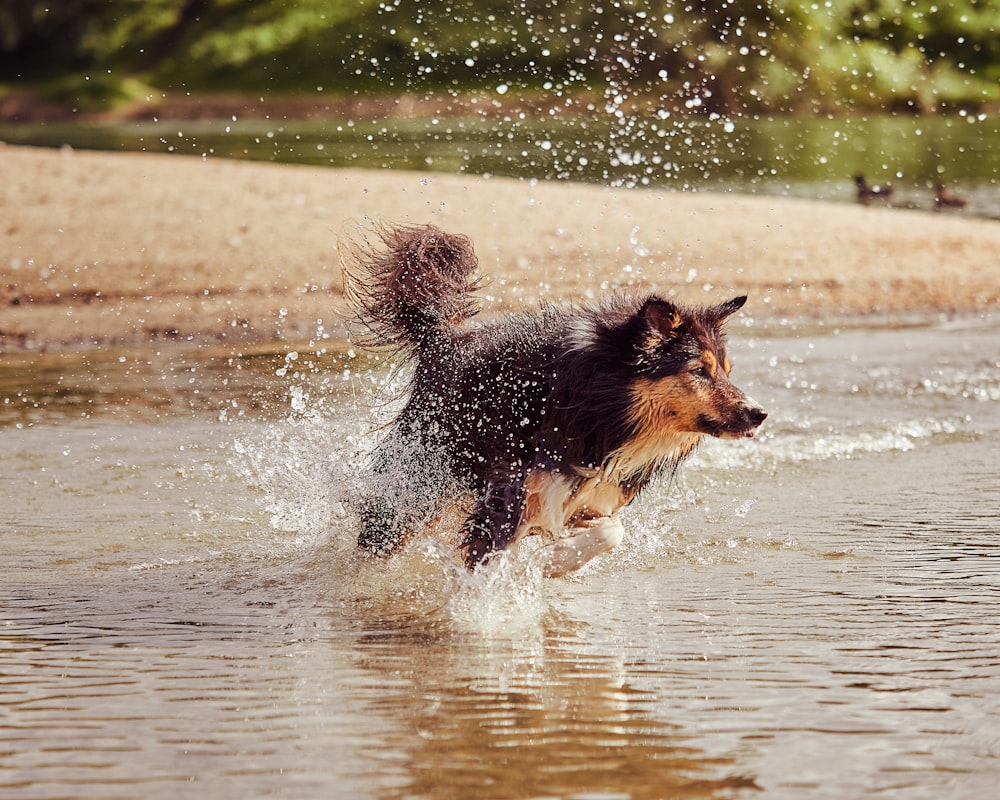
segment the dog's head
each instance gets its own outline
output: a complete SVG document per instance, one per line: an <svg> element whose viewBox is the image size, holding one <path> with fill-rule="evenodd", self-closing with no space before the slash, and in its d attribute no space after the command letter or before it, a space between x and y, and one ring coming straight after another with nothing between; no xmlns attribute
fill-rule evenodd
<svg viewBox="0 0 1000 800"><path fill-rule="evenodd" d="M726 352L723 322L743 306L747 298L740 296L714 307L692 309L679 306L657 297L651 297L641 305L633 322L633 366L635 374L631 389L631 418L636 426L645 430L659 429L663 434L680 433L704 434L724 438L750 437L767 416L763 409L730 381L731 365Z"/></svg>

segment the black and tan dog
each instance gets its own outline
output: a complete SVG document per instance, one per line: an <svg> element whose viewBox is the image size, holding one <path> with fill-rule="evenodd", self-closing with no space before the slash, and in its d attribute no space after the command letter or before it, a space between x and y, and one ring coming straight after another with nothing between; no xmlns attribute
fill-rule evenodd
<svg viewBox="0 0 1000 800"><path fill-rule="evenodd" d="M361 343L396 350L412 369L405 405L375 449L360 511L362 527L358 545L373 553L389 553L411 532L432 521L448 498L471 494L475 501L461 531L465 563L471 568L529 534L543 534L553 540L546 550L546 573L557 576L574 570L620 543L623 529L615 514L656 477L673 471L704 435L726 438L751 437L767 414L730 381L722 323L747 300L741 296L711 308L685 308L662 298L614 296L597 306L552 307L507 316L487 324L474 324L477 261L470 240L430 226L400 227L381 226L340 245L346 291L364 331Z"/></svg>

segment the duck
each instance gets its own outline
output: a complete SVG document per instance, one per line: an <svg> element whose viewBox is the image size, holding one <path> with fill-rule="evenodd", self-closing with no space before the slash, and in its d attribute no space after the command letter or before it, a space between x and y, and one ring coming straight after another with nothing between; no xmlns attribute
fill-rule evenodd
<svg viewBox="0 0 1000 800"><path fill-rule="evenodd" d="M963 208L967 205L967 201L962 197L951 194L948 190L941 182L935 183L935 193L934 204L936 210L951 208L952 209L959 209Z"/></svg>
<svg viewBox="0 0 1000 800"><path fill-rule="evenodd" d="M867 205L873 200L887 200L893 194L893 187L888 184L882 186L869 184L863 175L859 174L853 177L857 188L857 202Z"/></svg>

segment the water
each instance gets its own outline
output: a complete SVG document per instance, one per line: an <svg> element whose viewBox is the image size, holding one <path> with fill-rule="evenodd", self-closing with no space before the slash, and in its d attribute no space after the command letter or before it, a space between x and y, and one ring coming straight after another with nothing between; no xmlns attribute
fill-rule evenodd
<svg viewBox="0 0 1000 800"><path fill-rule="evenodd" d="M774 118L634 117L627 126L598 108L592 116L569 118L537 118L516 115L446 119L268 120L238 119L87 124L0 124L0 142L233 158L330 166L484 174L543 180L565 180L631 187L647 186L793 196L837 202L855 202L853 175L863 173L873 182L894 184L894 206L932 209L932 184L941 180L969 202L965 214L1000 220L1000 118L986 115L927 117L895 116L830 118L784 117Z"/></svg>
<svg viewBox="0 0 1000 800"><path fill-rule="evenodd" d="M1000 320L933 321L905 329L733 325L734 377L771 412L759 440L705 443L674 484L651 491L626 513L627 538L620 550L571 579L544 581L524 562L501 559L487 575L467 576L448 549L424 539L390 562L361 560L353 548L354 525L344 510L371 419L364 407L385 375L385 367L340 345L321 353L245 353L184 347L4 355L0 361L0 523L5 553L0 575L0 797L287 797L490 798L979 798L991 795L1000 776L1000 370Z"/></svg>

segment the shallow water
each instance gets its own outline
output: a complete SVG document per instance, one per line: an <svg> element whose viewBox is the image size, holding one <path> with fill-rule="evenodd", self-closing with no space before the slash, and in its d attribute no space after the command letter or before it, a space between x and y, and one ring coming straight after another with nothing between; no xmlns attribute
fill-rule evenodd
<svg viewBox="0 0 1000 800"><path fill-rule="evenodd" d="M627 538L620 550L571 579L543 581L526 555L468 577L445 548L424 540L389 562L358 559L344 507L372 416L363 407L384 375L384 368L334 344L324 353L245 354L182 348L19 354L0 357L0 520L5 556L0 577L0 797L244 797L565 798L978 798L992 796L1000 768L1000 319L942 321L901 329L733 325L734 378L771 412L758 440L705 443L674 483L647 493L626 515Z"/></svg>

